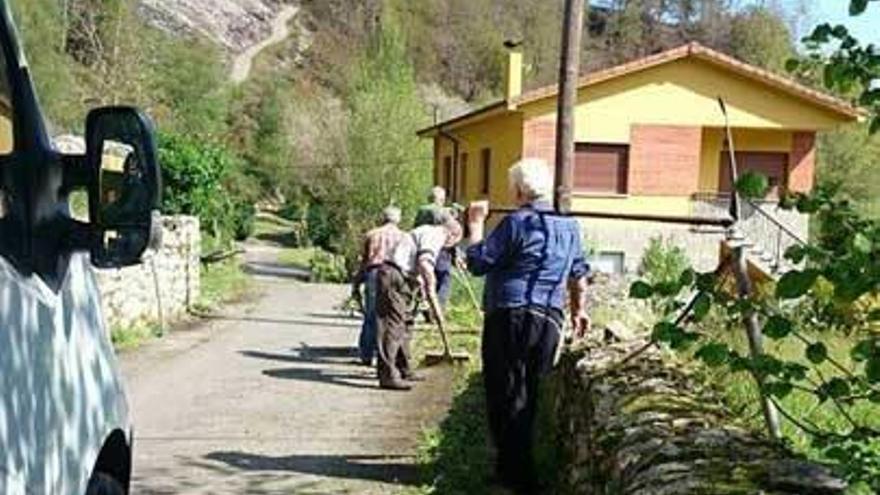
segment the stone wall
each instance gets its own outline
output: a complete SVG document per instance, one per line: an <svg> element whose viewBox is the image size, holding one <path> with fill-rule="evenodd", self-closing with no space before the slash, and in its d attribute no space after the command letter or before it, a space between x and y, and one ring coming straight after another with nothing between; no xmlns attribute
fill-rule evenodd
<svg viewBox="0 0 880 495"><path fill-rule="evenodd" d="M200 235L198 218L187 216L163 217L162 247L158 250L145 252L142 264L118 269L101 269L96 271L101 292L103 309L109 326L127 326L142 323L168 321L180 316L197 301L200 291Z"/></svg>
<svg viewBox="0 0 880 495"><path fill-rule="evenodd" d="M561 450L560 493L652 495L677 494L841 494L846 484L832 476L827 468L804 460L782 447L736 425L736 421L711 390L699 386L680 366L671 366L658 351L650 351L626 362L624 358L645 344L645 339L634 338L613 344L594 342L563 356L552 381L555 397L558 440Z"/></svg>

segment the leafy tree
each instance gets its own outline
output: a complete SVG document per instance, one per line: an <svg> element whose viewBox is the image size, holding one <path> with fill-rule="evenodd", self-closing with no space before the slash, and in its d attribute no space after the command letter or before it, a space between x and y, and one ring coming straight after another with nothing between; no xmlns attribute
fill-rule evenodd
<svg viewBox="0 0 880 495"><path fill-rule="evenodd" d="M876 81L880 81L880 52L874 44L864 45L850 33L844 25L819 24L803 41L809 50L807 56L791 60L786 64L789 71L798 73L803 77L820 80L825 87L840 94L851 96L856 103L869 111L869 132L874 133L880 131L880 87ZM850 15L860 15L868 8L869 0L850 0ZM870 0L871 4L877 0Z"/></svg>
<svg viewBox="0 0 880 495"><path fill-rule="evenodd" d="M779 72L783 71L787 60L794 54L790 32L783 19L764 6L751 6L734 16L731 27L730 44L733 55L747 62Z"/></svg>
<svg viewBox="0 0 880 495"><path fill-rule="evenodd" d="M253 200L247 195L247 187L242 184L243 179L238 172L242 167L239 158L223 147L204 143L185 135L164 133L160 136L159 156L163 169L163 197L162 212L168 214L183 214L199 216L202 230L220 242L248 236L253 226Z"/></svg>
<svg viewBox="0 0 880 495"><path fill-rule="evenodd" d="M817 144L818 158L817 183L826 187L833 187L843 194L848 195L863 214L874 217L880 217L880 166L877 162L877 158L880 154L880 136L870 136L864 124L854 124L847 127L821 133Z"/></svg>
<svg viewBox="0 0 880 495"><path fill-rule="evenodd" d="M326 209L329 222L335 231L332 249L346 256L350 267L356 261L360 236L375 224L382 209L389 204L395 204L407 211L414 212L430 182L431 160L427 146L413 131L426 123L425 110L418 99L413 68L407 61L404 40L393 16L386 14L369 50L354 75L348 97L350 118L347 135L347 161L332 164L320 173L321 185L317 193Z"/></svg>

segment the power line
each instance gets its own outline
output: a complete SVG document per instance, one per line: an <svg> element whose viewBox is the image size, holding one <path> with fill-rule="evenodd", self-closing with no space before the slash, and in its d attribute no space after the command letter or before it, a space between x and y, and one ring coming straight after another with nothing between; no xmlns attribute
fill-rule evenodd
<svg viewBox="0 0 880 495"><path fill-rule="evenodd" d="M341 162L335 161L324 164L312 163L293 163L291 168L302 169L320 169L343 168L364 167L379 164L388 166L416 164L420 163L433 162L435 157L423 157L404 160L392 161L384 161L380 160L367 162Z"/></svg>

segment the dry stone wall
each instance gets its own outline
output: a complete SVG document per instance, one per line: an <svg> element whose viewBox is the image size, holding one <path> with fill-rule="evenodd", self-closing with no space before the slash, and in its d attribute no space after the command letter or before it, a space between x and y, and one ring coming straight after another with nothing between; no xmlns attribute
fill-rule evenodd
<svg viewBox="0 0 880 495"><path fill-rule="evenodd" d="M563 356L553 378L559 444L562 451L561 493L583 494L672 495L699 494L771 494L826 495L843 493L846 486L825 467L806 461L784 448L740 427L712 391L700 386L681 366L671 365L657 350L646 352L633 359L625 359L647 342L642 337L614 343L592 342Z"/></svg>
<svg viewBox="0 0 880 495"><path fill-rule="evenodd" d="M104 314L110 327L121 327L145 323L167 321L180 317L197 301L200 293L200 235L198 218L189 216L170 216L162 218L162 245L159 250L146 252L141 264L119 269L96 269L99 287L101 291Z"/></svg>

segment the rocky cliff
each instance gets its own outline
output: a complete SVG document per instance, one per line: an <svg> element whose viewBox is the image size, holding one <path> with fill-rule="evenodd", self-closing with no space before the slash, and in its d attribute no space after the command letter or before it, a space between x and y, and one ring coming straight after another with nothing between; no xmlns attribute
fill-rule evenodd
<svg viewBox="0 0 880 495"><path fill-rule="evenodd" d="M149 24L170 33L192 33L202 35L215 42L232 54L238 54L271 35L273 20L285 2L281 0L140 0L140 13Z"/></svg>

